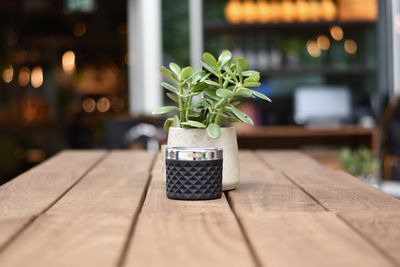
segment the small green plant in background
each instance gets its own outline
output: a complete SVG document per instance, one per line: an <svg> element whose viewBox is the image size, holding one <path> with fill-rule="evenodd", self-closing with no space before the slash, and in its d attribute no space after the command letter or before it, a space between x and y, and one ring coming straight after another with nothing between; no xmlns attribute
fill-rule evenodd
<svg viewBox="0 0 400 267"><path fill-rule="evenodd" d="M363 178L367 178L371 176L376 176L378 173L380 164L378 157L374 155L370 149L366 148L361 148L353 151L349 148L344 148L339 151L339 159L342 166L345 170L354 176Z"/></svg>
<svg viewBox="0 0 400 267"><path fill-rule="evenodd" d="M212 138L218 138L220 135L220 127L229 125L233 122L242 122L253 125L252 119L238 108L241 99L246 98L259 98L270 101L268 97L261 93L252 89L259 86L260 74L258 71L248 70L248 64L246 59L241 57L234 58L229 50L224 50L219 56L217 60L214 56L207 52L203 54L202 61L203 70L195 70L190 66L183 68L174 63L170 63L168 68L163 66L160 70L162 74L172 82L172 84L164 82L160 84L168 91L167 96L178 105L176 106L164 106L155 110L152 114L161 114L173 112L178 113L175 116L167 119L163 127L167 130L170 126L185 128L206 128L208 135ZM202 94L202 99L196 103L192 101L194 96Z"/></svg>

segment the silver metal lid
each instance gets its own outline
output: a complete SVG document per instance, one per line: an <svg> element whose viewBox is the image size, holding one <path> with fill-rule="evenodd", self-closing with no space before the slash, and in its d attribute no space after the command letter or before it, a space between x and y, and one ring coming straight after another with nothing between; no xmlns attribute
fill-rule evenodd
<svg viewBox="0 0 400 267"><path fill-rule="evenodd" d="M168 147L166 148L165 157L166 159L179 160L197 161L204 160L216 160L223 159L223 152L222 148L210 147Z"/></svg>

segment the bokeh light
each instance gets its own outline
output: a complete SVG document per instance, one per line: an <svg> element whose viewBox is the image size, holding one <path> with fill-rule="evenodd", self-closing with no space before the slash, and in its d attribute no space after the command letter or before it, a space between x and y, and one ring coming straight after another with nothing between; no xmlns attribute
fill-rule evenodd
<svg viewBox="0 0 400 267"><path fill-rule="evenodd" d="M73 74L75 71L76 66L75 65L75 53L72 51L67 51L63 54L62 59L62 67L65 73L68 74Z"/></svg>
<svg viewBox="0 0 400 267"><path fill-rule="evenodd" d="M32 69L31 76L31 83L34 88L36 88L40 87L43 83L43 71L41 67L36 67Z"/></svg>
<svg viewBox="0 0 400 267"><path fill-rule="evenodd" d="M4 69L2 74L2 78L5 83L9 83L13 80L14 74L14 68L10 65Z"/></svg>
<svg viewBox="0 0 400 267"><path fill-rule="evenodd" d="M94 111L96 107L96 103L94 99L89 97L89 98L84 99L82 103L82 108L86 113L90 113Z"/></svg>
<svg viewBox="0 0 400 267"><path fill-rule="evenodd" d="M337 41L339 41L343 39L344 35L343 29L339 26L334 26L330 28L330 33L333 39Z"/></svg>
<svg viewBox="0 0 400 267"><path fill-rule="evenodd" d="M108 111L110 107L110 102L108 98L104 97L100 98L97 102L96 107L98 111L103 113Z"/></svg>
<svg viewBox="0 0 400 267"><path fill-rule="evenodd" d="M321 35L322 36L318 36L317 40L317 44L320 49L323 50L328 50L330 47L330 41L328 37Z"/></svg>
<svg viewBox="0 0 400 267"><path fill-rule="evenodd" d="M315 57L319 57L321 55L321 51L319 47L318 46L317 42L314 40L309 40L307 43L307 50L310 55L310 56Z"/></svg>
<svg viewBox="0 0 400 267"><path fill-rule="evenodd" d="M18 82L20 86L27 86L29 84L30 78L30 69L27 67L22 67L19 71L18 78Z"/></svg>
<svg viewBox="0 0 400 267"><path fill-rule="evenodd" d="M357 51L357 45L355 41L350 39L347 39L344 43L344 47L345 51L349 54L353 54L352 55L356 53Z"/></svg>

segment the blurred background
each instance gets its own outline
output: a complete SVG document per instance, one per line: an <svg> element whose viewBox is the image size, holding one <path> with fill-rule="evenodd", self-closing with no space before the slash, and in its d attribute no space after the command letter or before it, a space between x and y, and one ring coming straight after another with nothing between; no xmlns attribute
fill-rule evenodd
<svg viewBox="0 0 400 267"><path fill-rule="evenodd" d="M163 118L150 116L154 108L168 102L160 85L159 67L173 61L181 65L190 65L200 68L201 52L206 51L217 54L224 49L230 49L235 56L244 56L248 59L250 67L261 72L262 84L257 90L268 95L274 102L266 104L257 100L244 102L242 107L255 121L255 127L237 125L239 148L301 149L327 166L345 170L372 183L384 179L393 182L400 179L400 78L399 67L400 1L395 0L95 0L0 0L0 165L0 185L63 149L111 149L122 148L158 150L167 137L162 128Z"/></svg>

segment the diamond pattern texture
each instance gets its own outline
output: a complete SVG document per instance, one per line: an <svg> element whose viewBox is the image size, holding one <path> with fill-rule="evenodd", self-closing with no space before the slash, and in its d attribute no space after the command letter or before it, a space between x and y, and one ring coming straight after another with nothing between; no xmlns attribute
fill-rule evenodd
<svg viewBox="0 0 400 267"><path fill-rule="evenodd" d="M172 199L195 200L220 198L222 193L222 160L193 161L171 160L166 158L166 177L167 197Z"/></svg>

